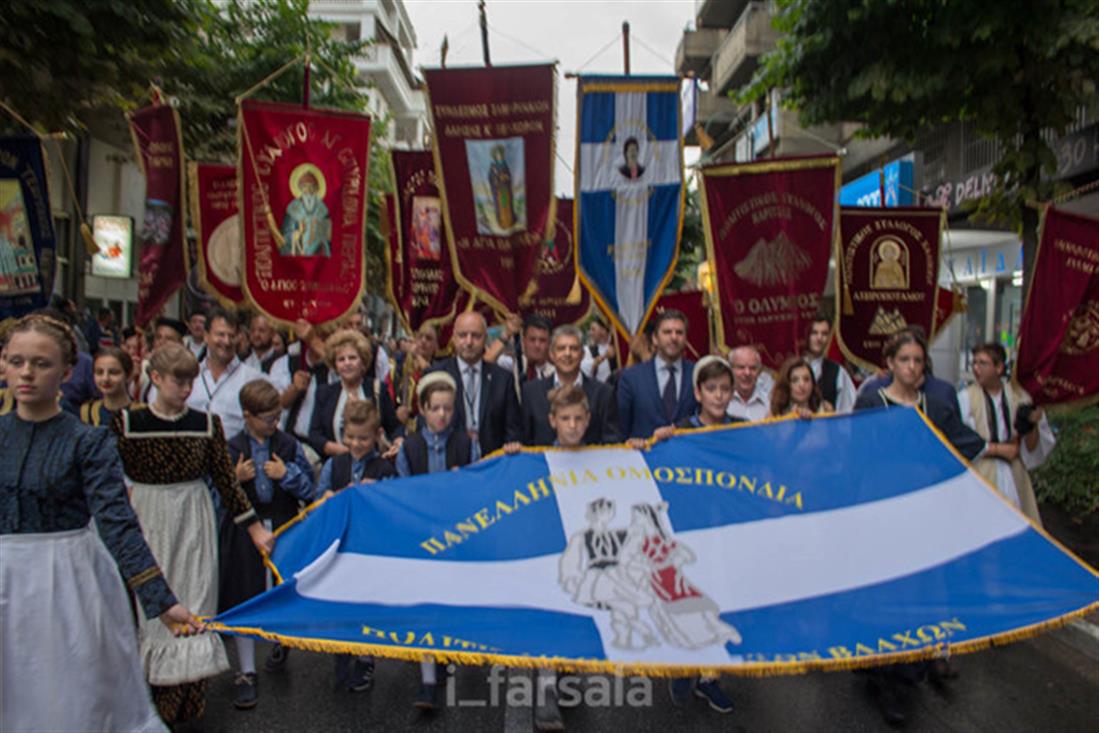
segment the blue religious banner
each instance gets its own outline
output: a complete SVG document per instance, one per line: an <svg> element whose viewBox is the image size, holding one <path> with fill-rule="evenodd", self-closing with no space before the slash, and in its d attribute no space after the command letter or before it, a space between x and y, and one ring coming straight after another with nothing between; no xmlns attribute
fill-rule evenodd
<svg viewBox="0 0 1099 733"><path fill-rule="evenodd" d="M1055 543L961 459L918 410L896 408L806 419L785 418L746 425L685 431L640 451L626 446L528 449L517 455L496 455L459 470L355 485L313 506L279 530L269 563L281 585L215 617L210 627L310 650L468 663L629 674L682 676L716 671L764 675L871 666L974 651L1039 633L1099 608L1099 575Z"/></svg>
<svg viewBox="0 0 1099 733"><path fill-rule="evenodd" d="M612 317L619 331L628 336L640 331L672 275L677 256L684 211L684 182L678 77L623 77L585 76L578 79L578 127L575 182L574 229L579 271L599 303Z"/></svg>
<svg viewBox="0 0 1099 733"><path fill-rule="evenodd" d="M0 137L0 321L18 317L47 304L53 286L56 243L49 200L46 161L41 140L35 135Z"/></svg>

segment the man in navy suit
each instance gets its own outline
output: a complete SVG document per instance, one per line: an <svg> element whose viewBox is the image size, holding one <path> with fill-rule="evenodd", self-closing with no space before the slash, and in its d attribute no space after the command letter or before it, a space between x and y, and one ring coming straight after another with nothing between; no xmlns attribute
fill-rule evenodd
<svg viewBox="0 0 1099 733"><path fill-rule="evenodd" d="M456 407L452 424L453 428L467 431L471 439L472 461L503 447L505 443L521 441L520 410L512 374L496 365L484 361L488 325L482 314L475 312L466 312L459 315L455 321L453 340L455 355L433 365L429 371L447 371L457 384Z"/></svg>
<svg viewBox="0 0 1099 733"><path fill-rule="evenodd" d="M579 384L586 394L590 412L590 422L582 441L584 445L612 444L621 441L621 436L617 416L617 406L612 388L601 381L584 376L580 369L584 351L581 332L574 325L562 325L553 331L550 341L549 353L555 369L552 376L527 382L523 385L521 412L524 444L530 446L552 446L556 440L556 431L549 425L550 391L564 385Z"/></svg>
<svg viewBox="0 0 1099 733"><path fill-rule="evenodd" d="M668 308L656 317L653 330L656 353L652 359L623 370L620 375L617 388L620 425L628 438L649 438L658 427L672 425L696 412L697 406L692 386L693 362L683 358L688 322L684 313Z"/></svg>

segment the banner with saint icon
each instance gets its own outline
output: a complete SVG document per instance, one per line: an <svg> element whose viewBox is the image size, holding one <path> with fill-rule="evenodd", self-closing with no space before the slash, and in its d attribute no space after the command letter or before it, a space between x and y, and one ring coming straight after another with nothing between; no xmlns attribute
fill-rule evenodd
<svg viewBox="0 0 1099 733"><path fill-rule="evenodd" d="M523 315L536 313L546 317L554 324L575 324L586 318L591 306L590 293L581 283L577 275L573 233L573 200L558 197L556 208L556 223L553 239L543 243L538 266L538 289L529 302L521 311Z"/></svg>
<svg viewBox="0 0 1099 733"><path fill-rule="evenodd" d="M837 320L836 337L844 355L854 363L869 370L886 367L881 350L892 335L909 326L920 326L926 334L933 334L935 329L940 251L940 235L945 222L945 212L940 208L874 207L843 207L840 216L840 240L837 252Z"/></svg>
<svg viewBox="0 0 1099 733"><path fill-rule="evenodd" d="M53 287L56 252L56 242L50 204L45 153L40 139L32 135L0 137L0 321L19 317L46 305Z"/></svg>
<svg viewBox="0 0 1099 733"><path fill-rule="evenodd" d="M204 290L213 296L224 306L235 307L243 303L245 298L242 288L241 257L242 243L238 212L237 169L231 165L191 162L189 168L191 216L197 242L197 262L201 284Z"/></svg>
<svg viewBox="0 0 1099 733"><path fill-rule="evenodd" d="M292 323L301 317L315 324L342 318L358 306L365 282L365 234L371 118L356 113L311 109L293 105L243 100L239 109L239 200L243 237L243 291L262 313L281 323Z"/></svg>
<svg viewBox="0 0 1099 733"><path fill-rule="evenodd" d="M674 271L682 227L685 191L682 158L680 79L673 77L591 77L578 79L578 126L576 160L576 231L579 271L603 309L610 314L620 334L629 336L640 332Z"/></svg>
<svg viewBox="0 0 1099 733"><path fill-rule="evenodd" d="M1028 391L1037 404L1087 403L1099 399L1099 219L1055 209L1050 205L1044 210L1038 249L1021 322L1015 373L1018 383Z"/></svg>
<svg viewBox="0 0 1099 733"><path fill-rule="evenodd" d="M555 71L552 65L425 70L433 132L433 149L448 247L458 284L500 312L520 312L539 288L539 261L545 241L553 239L555 198L553 185L555 121Z"/></svg>
<svg viewBox="0 0 1099 733"><path fill-rule="evenodd" d="M446 242L445 228L432 153L428 151L394 151L391 155L395 194L387 197L387 206L393 206L386 221L389 243L387 255L389 293L407 330L413 334L425 323L438 324L456 316L458 290Z"/></svg>
<svg viewBox="0 0 1099 733"><path fill-rule="evenodd" d="M127 115L139 165L145 177L146 192L139 265L138 299L134 321L141 328L157 315L168 300L187 279L188 265L183 203L185 184L184 158L179 113L172 105L155 104Z"/></svg>
<svg viewBox="0 0 1099 733"><path fill-rule="evenodd" d="M777 368L786 359L802 352L808 326L820 309L838 218L837 192L841 173L838 157L804 157L735 164L719 164L701 168L701 199L708 259L713 264L718 345L722 354L738 345L754 345L760 350L765 368Z"/></svg>

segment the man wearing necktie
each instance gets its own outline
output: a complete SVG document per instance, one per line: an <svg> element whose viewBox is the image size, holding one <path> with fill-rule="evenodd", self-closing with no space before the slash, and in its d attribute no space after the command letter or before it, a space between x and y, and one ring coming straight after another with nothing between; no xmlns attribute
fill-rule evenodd
<svg viewBox="0 0 1099 733"><path fill-rule="evenodd" d="M474 461L499 449L506 443L519 441L521 437L521 416L514 378L510 372L484 360L487 335L487 322L479 312L465 312L456 318L453 335L454 355L433 365L428 371L447 371L458 386L457 402L452 426L467 431L471 440L471 456Z"/></svg>
<svg viewBox="0 0 1099 733"><path fill-rule="evenodd" d="M687 317L678 310L668 309L655 316L654 333L656 352L652 359L624 370L620 374L617 394L621 427L629 438L649 438L657 428L675 423L693 414L698 409L691 384L694 363L682 357L686 345Z"/></svg>

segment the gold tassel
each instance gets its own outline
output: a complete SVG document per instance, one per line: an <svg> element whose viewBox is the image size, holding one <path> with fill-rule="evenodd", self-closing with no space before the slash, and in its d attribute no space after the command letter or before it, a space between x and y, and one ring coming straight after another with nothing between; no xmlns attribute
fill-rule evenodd
<svg viewBox="0 0 1099 733"><path fill-rule="evenodd" d="M81 222L79 229L84 242L87 254L91 256L99 253L99 248L95 240L90 226L85 222Z"/></svg>
<svg viewBox="0 0 1099 733"><path fill-rule="evenodd" d="M528 306L532 301L533 297L538 291L538 287L537 278L532 278L523 294L518 298L518 304L522 307Z"/></svg>
<svg viewBox="0 0 1099 733"><path fill-rule="evenodd" d="M845 281L843 288L843 302L842 306L844 316L853 316L854 312L853 303L849 288Z"/></svg>
<svg viewBox="0 0 1099 733"><path fill-rule="evenodd" d="M574 280L569 293L565 301L567 305L578 305L581 301L582 297L582 293L580 281L578 275L574 275Z"/></svg>

